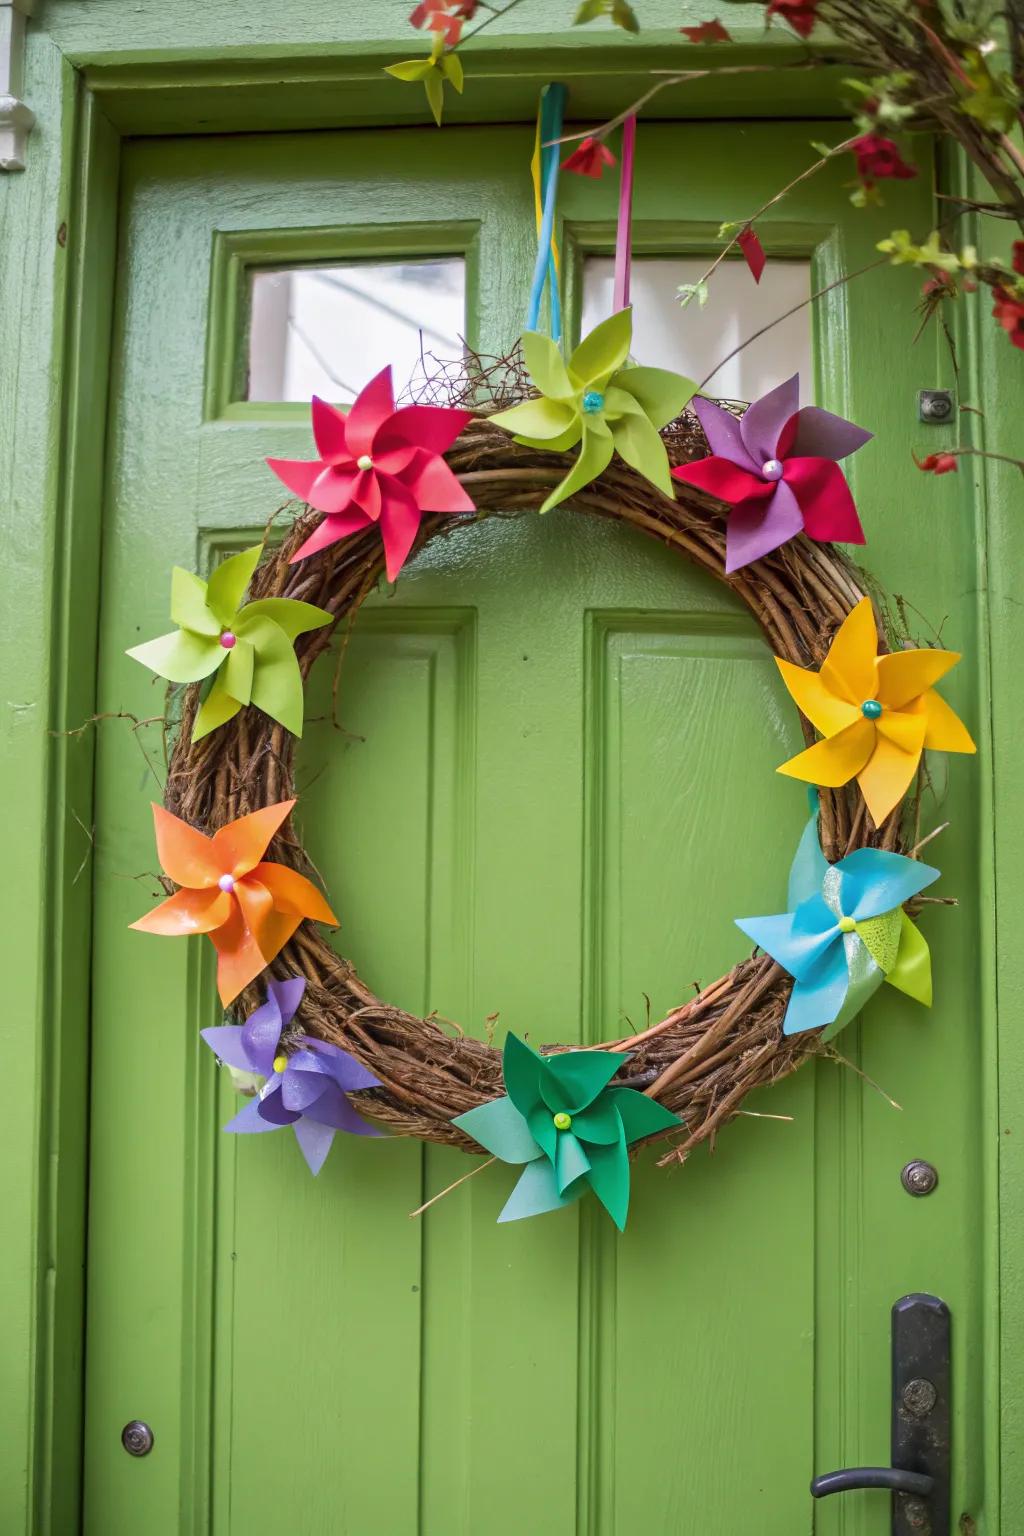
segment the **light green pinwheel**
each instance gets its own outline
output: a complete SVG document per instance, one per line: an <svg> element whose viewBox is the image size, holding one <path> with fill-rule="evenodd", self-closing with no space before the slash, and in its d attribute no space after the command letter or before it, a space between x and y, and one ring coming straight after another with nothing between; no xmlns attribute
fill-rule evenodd
<svg viewBox="0 0 1024 1536"><path fill-rule="evenodd" d="M198 712L191 739L195 742L230 719L244 706L251 702L298 737L303 733L303 683L293 644L297 636L331 622L331 615L317 606L291 599L272 598L241 604L263 549L260 544L224 560L207 582L179 567L171 571L171 618L180 626L179 630L127 650L127 654L172 683L193 683L217 674Z"/></svg>
<svg viewBox="0 0 1024 1536"><path fill-rule="evenodd" d="M658 430L679 415L697 389L693 382L670 371L627 364L632 336L632 312L628 307L601 323L581 341L566 365L552 340L530 330L521 337L524 356L531 379L541 395L493 415L490 420L512 433L519 443L541 450L566 451L582 442L576 464L539 509L545 513L598 477L609 464L614 451L665 494L672 496L670 465Z"/></svg>

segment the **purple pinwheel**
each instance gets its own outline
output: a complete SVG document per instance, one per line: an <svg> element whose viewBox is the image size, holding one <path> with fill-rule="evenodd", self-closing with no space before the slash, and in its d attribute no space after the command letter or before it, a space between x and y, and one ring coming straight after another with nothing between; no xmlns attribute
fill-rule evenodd
<svg viewBox="0 0 1024 1536"><path fill-rule="evenodd" d="M697 398L693 403L712 452L707 458L673 468L672 475L732 505L726 539L726 572L733 572L770 552L802 531L816 541L866 542L849 487L837 462L870 440L872 433L816 406L799 407L799 375L795 375L751 405L740 419L707 399Z"/></svg>
<svg viewBox="0 0 1024 1536"><path fill-rule="evenodd" d="M327 1042L301 1035L302 1048L287 1056L278 1051L281 1034L296 1012L306 987L304 977L267 982L267 1002L251 1014L242 1026L226 1025L201 1030L203 1039L227 1066L265 1076L266 1082L257 1095L223 1129L234 1132L264 1132L292 1124L302 1152L314 1176L320 1171L337 1130L362 1135L383 1134L360 1117L345 1094L380 1085L379 1080L348 1053Z"/></svg>

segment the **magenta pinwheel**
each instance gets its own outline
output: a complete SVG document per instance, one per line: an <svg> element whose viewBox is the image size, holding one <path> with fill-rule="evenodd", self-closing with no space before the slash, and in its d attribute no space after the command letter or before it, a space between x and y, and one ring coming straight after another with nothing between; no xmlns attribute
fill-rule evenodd
<svg viewBox="0 0 1024 1536"><path fill-rule="evenodd" d="M368 383L346 414L314 396L311 405L313 431L318 457L312 461L268 459L267 463L288 489L326 517L295 554L293 561L304 559L353 534L379 525L385 551L388 580L394 580L408 557L425 513L457 514L475 511L476 507L442 457L471 418L469 411L424 405L396 407L390 366Z"/></svg>
<svg viewBox="0 0 1024 1536"><path fill-rule="evenodd" d="M695 398L694 407L712 452L707 458L673 468L672 476L731 504L726 537L726 570L730 573L760 558L803 531L818 542L866 542L849 486L838 462L870 440L872 433L816 406L799 407L799 375L795 375L749 406L741 419L707 399Z"/></svg>
<svg viewBox="0 0 1024 1536"><path fill-rule="evenodd" d="M272 1131L291 1124L307 1163L314 1175L320 1170L336 1132L374 1136L383 1134L359 1115L346 1095L380 1085L380 1081L350 1054L331 1043L299 1034L293 1038L289 1052L282 1049L280 1038L295 1016L306 986L305 978L299 977L267 982L267 1001L250 1015L242 1026L226 1025L202 1029L201 1036L222 1062L238 1072L267 1079L256 1095L225 1127L228 1132L247 1133Z"/></svg>

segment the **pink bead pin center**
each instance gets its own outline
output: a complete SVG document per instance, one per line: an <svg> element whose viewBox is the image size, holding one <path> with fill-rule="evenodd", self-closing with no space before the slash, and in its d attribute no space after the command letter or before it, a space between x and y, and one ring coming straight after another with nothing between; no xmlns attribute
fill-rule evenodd
<svg viewBox="0 0 1024 1536"><path fill-rule="evenodd" d="M232 875L227 873L218 878L219 889L226 893L231 893L235 885L235 880Z"/></svg>
<svg viewBox="0 0 1024 1536"><path fill-rule="evenodd" d="M219 642L221 646L227 650L233 649L236 643L236 636L230 630L226 630L221 633Z"/></svg>

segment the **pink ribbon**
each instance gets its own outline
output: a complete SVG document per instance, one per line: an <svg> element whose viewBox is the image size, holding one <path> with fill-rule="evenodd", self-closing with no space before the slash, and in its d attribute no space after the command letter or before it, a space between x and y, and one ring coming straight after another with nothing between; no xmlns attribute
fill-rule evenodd
<svg viewBox="0 0 1024 1536"><path fill-rule="evenodd" d="M636 114L631 114L624 120L621 152L620 187L614 270L613 311L617 312L628 306L630 293L632 197L636 123Z"/></svg>

